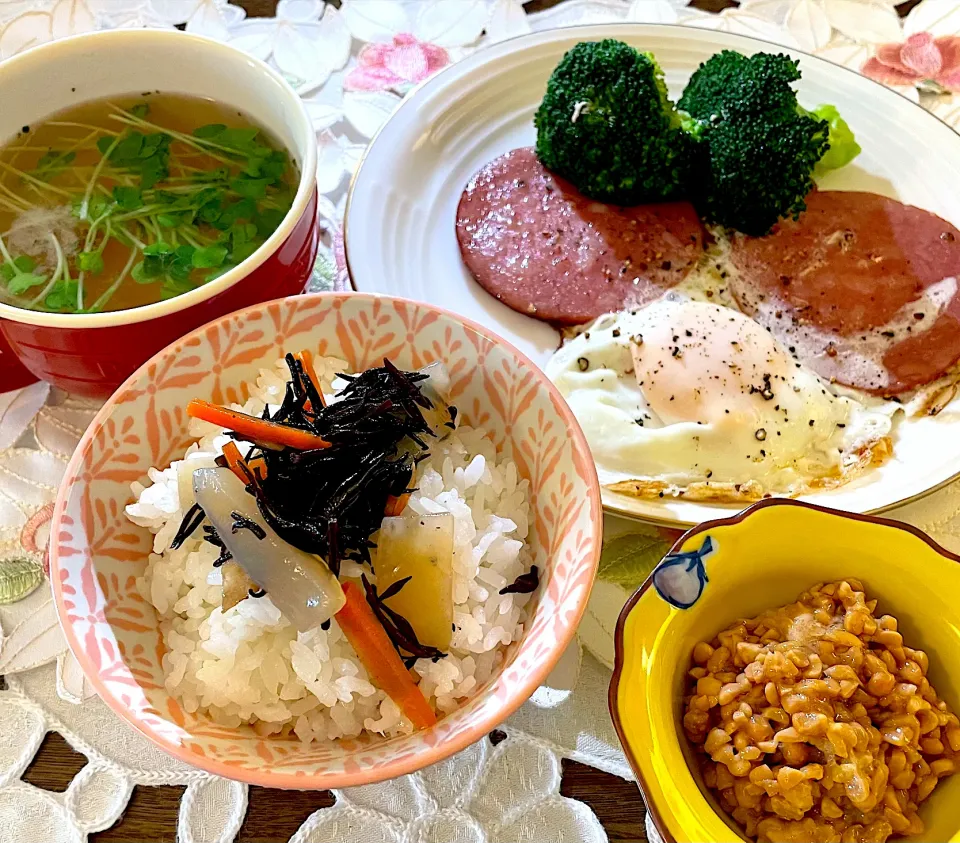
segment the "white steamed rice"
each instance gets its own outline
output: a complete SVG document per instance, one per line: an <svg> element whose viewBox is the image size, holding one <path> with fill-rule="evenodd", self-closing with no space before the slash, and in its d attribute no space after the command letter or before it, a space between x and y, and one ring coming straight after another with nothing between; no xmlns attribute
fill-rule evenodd
<svg viewBox="0 0 960 843"><path fill-rule="evenodd" d="M244 600L226 612L221 611L221 574L213 565L219 550L201 539L199 530L176 551L169 546L192 499L180 500L180 492L192 495L190 483L177 483L180 474L211 463L228 440L221 428L192 419L190 433L197 438L181 460L164 469L149 469L149 484L133 483L136 501L125 509L129 519L155 533L153 551L137 588L156 609L167 652L163 657L166 689L190 712L203 711L226 727L250 723L261 736L292 731L304 742L357 736L364 731L390 735L412 731L393 701L373 685L355 652L333 620L327 632L318 628L298 634L268 598ZM454 631L449 655L435 663L421 658L413 668L425 697L439 714L453 711L488 680L502 661L504 647L522 636L529 595L499 595L499 590L530 568L531 558L525 543L529 527L528 481L519 479L515 462L499 455L483 431L463 426L441 443L432 443L430 458L419 466L409 507L419 513L451 512L455 516L454 592ZM262 369L247 403L236 408L258 416L267 402L273 410L281 402L288 372L281 358L273 369ZM315 365L327 393L345 384L329 382L345 362L323 357ZM345 561L342 574L360 573L357 564Z"/></svg>

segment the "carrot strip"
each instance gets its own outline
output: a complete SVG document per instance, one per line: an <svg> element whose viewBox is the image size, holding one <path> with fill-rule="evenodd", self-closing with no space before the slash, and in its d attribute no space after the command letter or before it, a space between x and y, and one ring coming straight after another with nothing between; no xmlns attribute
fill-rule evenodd
<svg viewBox="0 0 960 843"><path fill-rule="evenodd" d="M374 681L394 702L417 729L427 728L436 722L436 715L419 688L414 682L378 619L371 609L362 590L353 582L347 581L341 584L347 602L335 616L340 627Z"/></svg>
<svg viewBox="0 0 960 843"><path fill-rule="evenodd" d="M247 465L251 472L260 480L266 479L267 473L267 467L265 459L262 457L257 457L247 461Z"/></svg>
<svg viewBox="0 0 960 843"><path fill-rule="evenodd" d="M309 350L305 349L294 355L295 359L299 360L303 366L304 373L311 381L323 405L326 406L324 399L320 381L313 366L313 359L312 354ZM311 402L308 400L303 407L308 411L312 409Z"/></svg>
<svg viewBox="0 0 960 843"><path fill-rule="evenodd" d="M227 467L246 485L251 481L244 468L245 463L235 442L231 442L224 444L223 453L227 463Z"/></svg>
<svg viewBox="0 0 960 843"><path fill-rule="evenodd" d="M391 517L399 516L405 508L410 498L410 493L405 493L398 497L391 495L387 498L385 509L385 517Z"/></svg>
<svg viewBox="0 0 960 843"><path fill-rule="evenodd" d="M245 437L262 442L285 446L298 450L314 450L329 447L330 443L315 434L216 405L194 398L187 404L187 413L190 417L197 418L230 430Z"/></svg>

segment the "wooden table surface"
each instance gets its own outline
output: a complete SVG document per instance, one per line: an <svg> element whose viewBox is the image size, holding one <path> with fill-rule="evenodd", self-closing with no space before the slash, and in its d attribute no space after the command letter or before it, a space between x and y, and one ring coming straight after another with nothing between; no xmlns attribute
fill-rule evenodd
<svg viewBox="0 0 960 843"><path fill-rule="evenodd" d="M590 805L613 843L634 843L645 840L643 805L634 784L575 762L564 761L561 793ZM313 811L334 804L329 792L279 791L250 787L248 815L237 839L241 843L286 843ZM175 843L177 818L182 787L136 787L122 821L105 831L90 836L92 843ZM23 778L29 783L56 792L63 792L86 762L85 757L73 751L58 734L50 733ZM232 0L246 9L248 16L267 16L275 14L276 0ZM694 0L691 5L711 12L736 4L728 0ZM529 12L553 6L563 0L533 0L524 5ZM915 4L915 0L899 8L902 14Z"/></svg>

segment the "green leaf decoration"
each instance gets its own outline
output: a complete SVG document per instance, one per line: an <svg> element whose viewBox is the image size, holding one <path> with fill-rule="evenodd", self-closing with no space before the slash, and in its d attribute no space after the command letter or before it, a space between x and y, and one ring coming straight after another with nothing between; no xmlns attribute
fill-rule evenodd
<svg viewBox="0 0 960 843"><path fill-rule="evenodd" d="M177 282L183 282L188 281L194 268L192 263L193 255L196 251L195 247L188 245L183 245L177 248L169 263L167 270L169 277ZM186 289L192 289L189 284Z"/></svg>
<svg viewBox="0 0 960 843"><path fill-rule="evenodd" d="M77 262L80 270L94 274L100 273L104 268L104 262L100 252L88 252L84 251L79 253Z"/></svg>
<svg viewBox="0 0 960 843"><path fill-rule="evenodd" d="M163 241L158 241L148 245L143 250L143 254L147 256L163 256L168 254L172 254L175 252L175 248L171 245Z"/></svg>
<svg viewBox="0 0 960 843"><path fill-rule="evenodd" d="M266 190L271 181L270 179L262 178L235 178L230 183L231 189L244 198L252 199L263 198L266 194Z"/></svg>
<svg viewBox="0 0 960 843"><path fill-rule="evenodd" d="M70 281L62 280L56 284L51 292L46 298L44 302L46 307L52 310L75 309L77 297L78 282L73 280Z"/></svg>
<svg viewBox="0 0 960 843"><path fill-rule="evenodd" d="M227 272L235 268L235 264L225 263L206 275L203 279L205 283L214 280Z"/></svg>
<svg viewBox="0 0 960 843"><path fill-rule="evenodd" d="M25 273L21 272L14 275L7 283L7 289L13 295L21 295L30 288L42 285L47 282L47 277L31 273Z"/></svg>
<svg viewBox="0 0 960 843"><path fill-rule="evenodd" d="M108 214L109 208L108 200L104 197L96 194L90 201L88 211L88 219L96 219ZM72 210L74 216L79 218L80 206L81 202L77 201Z"/></svg>
<svg viewBox="0 0 960 843"><path fill-rule="evenodd" d="M176 228L182 224L185 221L181 215L168 213L161 213L156 218L159 225L164 228Z"/></svg>
<svg viewBox="0 0 960 843"><path fill-rule="evenodd" d="M133 132L128 134L120 141L111 157L116 160L118 164L122 162L126 164L140 157L141 152L143 151L144 135L138 132Z"/></svg>
<svg viewBox="0 0 960 843"><path fill-rule="evenodd" d="M255 140L259 134L259 130L254 127L248 127L246 128L227 128L217 133L216 138L216 142L221 146L241 152L252 152L262 148Z"/></svg>
<svg viewBox="0 0 960 843"><path fill-rule="evenodd" d="M16 602L24 598L37 589L44 579L43 570L39 563L31 559L19 557L0 560L0 604L8 604Z"/></svg>
<svg viewBox="0 0 960 843"><path fill-rule="evenodd" d="M168 176L169 148L172 138L164 133L145 134L129 130L115 145L111 138L109 144L102 145L103 138L98 141L98 147L104 156L109 152L109 161L115 166L140 175L140 189L147 190Z"/></svg>
<svg viewBox="0 0 960 843"><path fill-rule="evenodd" d="M45 284L48 277L32 272L36 267L36 263L30 256L22 255L15 258L12 263L4 263L0 270L0 275L7 283L7 291L13 295L21 295L31 288Z"/></svg>
<svg viewBox="0 0 960 843"><path fill-rule="evenodd" d="M207 124L194 129L193 136L202 139L210 139L219 135L225 131L227 127L223 124Z"/></svg>
<svg viewBox="0 0 960 843"><path fill-rule="evenodd" d="M214 268L220 266L224 261L227 255L228 251L226 247L215 244L210 246L205 247L195 250L192 257L193 266L197 268Z"/></svg>
<svg viewBox="0 0 960 843"><path fill-rule="evenodd" d="M148 275L149 269L145 261L141 261L133 266L130 274L132 279L139 284L147 284L154 283L158 277L156 274Z"/></svg>
<svg viewBox="0 0 960 843"><path fill-rule="evenodd" d="M139 188L130 186L117 185L113 187L112 194L120 209L126 211L130 211L135 210L143 206L142 192Z"/></svg>
<svg viewBox="0 0 960 843"><path fill-rule="evenodd" d="M34 177L43 180L48 180L62 173L76 158L76 154L74 151L62 152L55 149L49 149L39 160L37 165L33 172Z"/></svg>
<svg viewBox="0 0 960 843"><path fill-rule="evenodd" d="M285 211L277 209L266 209L259 214L259 216L256 221L257 235L264 240L270 236L280 225L286 215Z"/></svg>
<svg viewBox="0 0 960 843"><path fill-rule="evenodd" d="M631 533L616 537L605 543L602 550L598 573L600 579L620 586L631 591L640 586L670 548L671 544L657 536L635 533Z"/></svg>

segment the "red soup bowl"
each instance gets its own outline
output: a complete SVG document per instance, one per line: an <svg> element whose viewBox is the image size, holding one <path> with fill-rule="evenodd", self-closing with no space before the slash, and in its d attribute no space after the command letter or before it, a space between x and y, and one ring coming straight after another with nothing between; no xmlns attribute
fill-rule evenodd
<svg viewBox="0 0 960 843"><path fill-rule="evenodd" d="M257 251L231 271L189 292L154 304L112 312L85 314L38 312L0 303L0 393L41 378L74 394L106 398L142 363L187 332L234 310L302 292L310 279L318 246L315 133L300 98L277 72L245 53L215 41L177 31L115 30L84 34L37 47L0 64L0 83L4 106L0 113L0 139L11 139L24 127L84 101L150 91L186 94L211 100L244 112L285 147L300 170L300 178L293 205L278 228Z"/></svg>

